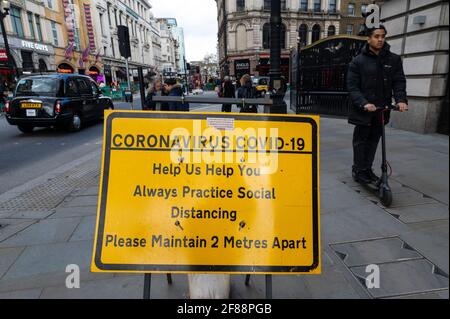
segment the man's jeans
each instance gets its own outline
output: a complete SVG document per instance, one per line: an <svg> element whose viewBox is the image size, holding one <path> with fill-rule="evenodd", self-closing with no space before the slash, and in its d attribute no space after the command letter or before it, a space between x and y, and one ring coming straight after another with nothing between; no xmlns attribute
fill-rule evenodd
<svg viewBox="0 0 450 319"><path fill-rule="evenodd" d="M382 135L382 129L381 118L378 113L377 113L372 116L371 126L365 126L357 125L354 130L353 140L354 160L354 164L353 168L357 170L366 170L371 169L373 164L379 141Z"/></svg>

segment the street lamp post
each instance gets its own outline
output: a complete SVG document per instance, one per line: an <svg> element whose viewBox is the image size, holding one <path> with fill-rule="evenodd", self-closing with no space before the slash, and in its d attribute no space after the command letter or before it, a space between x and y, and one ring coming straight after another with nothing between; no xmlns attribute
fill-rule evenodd
<svg viewBox="0 0 450 319"><path fill-rule="evenodd" d="M10 4L9 1L5 0L1 0L0 5L0 24L1 30L3 37L6 54L8 59L7 58L7 63L8 67L10 70L14 70L14 69L11 62L11 55L7 36L6 29L4 23L4 18L9 15ZM14 73L16 74L15 70Z"/></svg>
<svg viewBox="0 0 450 319"><path fill-rule="evenodd" d="M270 24L271 28L270 47L270 69L269 73L270 79L270 86L271 96L273 100L273 104L270 109L270 113L283 114L287 114L287 107L284 101L284 89L285 85L281 76L281 0L271 0L271 9Z"/></svg>

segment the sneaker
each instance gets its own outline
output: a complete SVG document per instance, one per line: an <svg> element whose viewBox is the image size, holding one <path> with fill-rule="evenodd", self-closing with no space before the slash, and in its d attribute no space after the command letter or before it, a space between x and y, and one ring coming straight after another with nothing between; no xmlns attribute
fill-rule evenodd
<svg viewBox="0 0 450 319"><path fill-rule="evenodd" d="M370 178L372 182L377 182L379 179L379 177L374 173L372 169L368 169L370 170L367 170L367 174Z"/></svg>
<svg viewBox="0 0 450 319"><path fill-rule="evenodd" d="M372 183L372 180L367 170L359 170L355 171L353 176L355 181L358 183L364 184L368 184Z"/></svg>

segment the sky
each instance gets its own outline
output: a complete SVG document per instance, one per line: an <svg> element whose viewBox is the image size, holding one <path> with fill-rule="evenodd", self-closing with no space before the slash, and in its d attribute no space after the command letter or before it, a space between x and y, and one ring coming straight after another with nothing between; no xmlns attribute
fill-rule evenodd
<svg viewBox="0 0 450 319"><path fill-rule="evenodd" d="M151 10L156 18L176 18L178 26L183 28L184 32L186 52L186 61L195 61L202 60L206 54L217 53L217 31L218 29L216 0L147 0L152 6Z"/></svg>

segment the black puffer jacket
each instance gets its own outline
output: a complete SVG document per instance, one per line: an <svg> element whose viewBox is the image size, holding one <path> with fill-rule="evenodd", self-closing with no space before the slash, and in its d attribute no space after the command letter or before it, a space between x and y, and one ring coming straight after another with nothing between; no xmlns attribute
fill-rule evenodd
<svg viewBox="0 0 450 319"><path fill-rule="evenodd" d="M392 103L392 97L394 97L396 103L407 103L406 80L403 70L402 61L400 57L390 51L390 46L386 43L378 56L369 50L368 44L363 48L360 54L353 59L349 66L347 77L347 90L349 91L353 106L349 116L349 123L356 125L361 125L370 126L373 114L364 110L364 106L370 103L379 107L383 107ZM389 123L389 112L385 118L385 124Z"/></svg>

